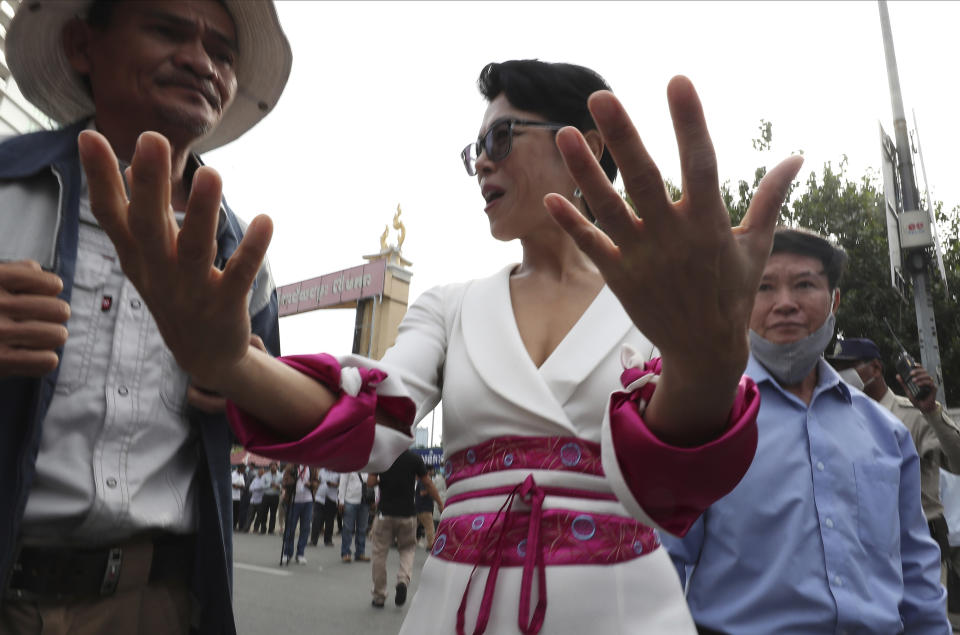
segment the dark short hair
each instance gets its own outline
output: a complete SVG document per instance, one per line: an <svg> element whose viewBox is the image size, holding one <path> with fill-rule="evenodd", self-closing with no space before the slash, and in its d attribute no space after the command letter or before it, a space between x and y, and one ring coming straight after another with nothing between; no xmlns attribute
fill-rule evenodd
<svg viewBox="0 0 960 635"><path fill-rule="evenodd" d="M597 128L587 107L587 97L599 90L610 90L610 86L601 76L591 69L573 64L544 62L534 59L489 63L482 70L478 79L478 88L488 102L503 93L513 107L539 114L550 121L574 126L583 132ZM600 161L601 166L611 182L616 179L617 167L609 151L605 146Z"/></svg>
<svg viewBox="0 0 960 635"><path fill-rule="evenodd" d="M109 26L113 16L114 10L117 4L118 0L93 0L86 14L86 21L92 28L102 29Z"/></svg>
<svg viewBox="0 0 960 635"><path fill-rule="evenodd" d="M837 288L845 270L847 259L847 254L843 249L819 234L806 229L778 227L774 234L773 246L771 253L791 253L815 258L821 261L831 291Z"/></svg>

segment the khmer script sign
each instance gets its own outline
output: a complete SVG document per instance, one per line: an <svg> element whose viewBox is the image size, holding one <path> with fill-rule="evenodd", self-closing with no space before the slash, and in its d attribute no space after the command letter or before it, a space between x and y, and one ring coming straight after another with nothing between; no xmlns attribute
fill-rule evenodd
<svg viewBox="0 0 960 635"><path fill-rule="evenodd" d="M318 277L287 285L278 288L279 316L291 315L317 309L339 305L382 294L384 289L386 266L387 261L383 259Z"/></svg>

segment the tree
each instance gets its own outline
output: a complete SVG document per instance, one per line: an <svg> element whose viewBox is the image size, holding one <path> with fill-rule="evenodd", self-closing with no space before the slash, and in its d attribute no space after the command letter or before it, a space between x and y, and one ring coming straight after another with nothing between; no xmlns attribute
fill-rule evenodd
<svg viewBox="0 0 960 635"><path fill-rule="evenodd" d="M902 394L892 362L898 348L883 322L883 317L889 321L899 339L916 359L920 359L915 313L912 294L905 300L891 287L882 184L874 171L853 180L847 173L847 159L845 155L836 168L830 163L825 164L820 175L810 171L803 188L792 188L781 210L780 223L787 226L807 228L830 237L846 250L849 257L848 268L841 282L842 297L837 316L837 334L842 337L868 337L877 343L883 356L887 384ZM943 241L945 266L950 296L946 295L943 281L935 268L931 269L930 292L933 296L941 358L941 366L947 403L960 405L960 307L957 302L960 289L960 243L954 238L960 234L960 205L948 212L944 211L942 202L936 202L933 207L940 236L955 239ZM752 183L740 180L734 188L728 181L720 190L733 224L739 224L767 168L762 166L756 169ZM753 139L753 147L761 153L767 153L772 147L772 124L761 120L759 139ZM668 182L668 189L672 192L677 189Z"/></svg>

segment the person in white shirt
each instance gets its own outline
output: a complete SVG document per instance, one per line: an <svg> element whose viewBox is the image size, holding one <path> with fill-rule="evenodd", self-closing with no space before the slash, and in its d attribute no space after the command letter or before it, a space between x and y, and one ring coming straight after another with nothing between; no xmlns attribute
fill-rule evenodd
<svg viewBox="0 0 960 635"><path fill-rule="evenodd" d="M240 520L240 508L242 495L245 488L245 481L243 476L237 468L232 471L232 500L233 522L233 526L235 530L239 528Z"/></svg>
<svg viewBox="0 0 960 635"><path fill-rule="evenodd" d="M283 474L283 485L287 495L288 516L285 526L281 565L288 564L293 555L293 541L297 526L299 522L299 536L296 553L296 562L300 565L306 565L305 550L310 531L314 499L314 495L319 483L317 469L302 465L290 464Z"/></svg>
<svg viewBox="0 0 960 635"><path fill-rule="evenodd" d="M367 480L368 474L363 472L341 473L338 494L338 507L343 516L343 525L341 539L341 558L343 562L351 562L351 543L355 542L355 557L357 561L367 562L371 559L365 554L365 544L369 515L370 503L363 500L363 486Z"/></svg>
<svg viewBox="0 0 960 635"><path fill-rule="evenodd" d="M251 483L250 488L251 495L249 516L252 520L252 529L249 531L256 532L265 533L266 529L266 511L263 499L267 484L265 474L265 469L262 465L257 467L257 475Z"/></svg>
<svg viewBox="0 0 960 635"><path fill-rule="evenodd" d="M316 547L322 532L325 546L333 547L333 533L334 523L338 516L338 497L340 473L321 468L319 472L320 483L315 498L311 536L311 543Z"/></svg>
<svg viewBox="0 0 960 635"><path fill-rule="evenodd" d="M264 481L265 487L263 504L265 512L269 515L269 522L263 533L267 531L271 534L274 534L277 521L277 516L280 504L280 499L282 479L282 474L277 463L273 461L269 467L269 471L264 474ZM281 524L281 532L284 527ZM281 519L285 517L281 515Z"/></svg>

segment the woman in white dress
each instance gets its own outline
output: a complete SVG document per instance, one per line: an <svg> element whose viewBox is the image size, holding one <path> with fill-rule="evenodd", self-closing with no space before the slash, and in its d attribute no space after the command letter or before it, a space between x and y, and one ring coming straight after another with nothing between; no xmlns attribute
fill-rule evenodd
<svg viewBox="0 0 960 635"><path fill-rule="evenodd" d="M133 163L133 192L128 206L110 162L109 148L93 133L81 140L94 209L121 253L125 270L146 298L171 349L195 382L228 396L233 427L246 446L259 454L347 471L384 469L410 443L409 428L443 399L447 505L403 633L695 633L678 581L653 528L683 534L707 505L733 488L749 465L755 448L758 395L750 380L741 376L748 354L746 325L780 205L801 161L792 157L767 174L742 225L732 230L719 194L716 163L699 100L688 79L674 77L667 89L683 167L683 199L672 203L632 124L601 78L583 67L526 60L488 65L478 83L488 102L477 140L462 152L467 173L476 177L494 238L522 241L523 259L486 279L430 289L410 308L393 348L378 362L353 356L301 355L275 360L248 345L243 297L269 240L269 220L257 218L222 275L207 263L220 184L206 167L198 175L179 242L163 202L163 140L146 136ZM611 185L619 165L636 215ZM139 249L166 230L170 250Z"/></svg>

